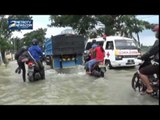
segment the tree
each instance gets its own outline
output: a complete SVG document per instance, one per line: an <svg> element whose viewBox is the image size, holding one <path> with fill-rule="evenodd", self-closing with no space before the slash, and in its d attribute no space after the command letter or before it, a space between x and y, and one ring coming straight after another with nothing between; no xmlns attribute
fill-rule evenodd
<svg viewBox="0 0 160 120"><path fill-rule="evenodd" d="M19 51L17 50L23 46L23 44L22 39L21 39L17 37L13 38L11 38L10 42L11 40L11 46L12 44L11 48L14 52L17 51Z"/></svg>
<svg viewBox="0 0 160 120"><path fill-rule="evenodd" d="M139 33L140 32L141 32L145 29L149 29L151 28L151 24L148 22L137 19L135 15L51 15L50 18L51 22L50 26L63 27L72 27L72 29L77 31L79 34L83 34L85 36L90 36L88 35L95 36L95 32L97 35L102 35L102 33L104 33L108 36L109 35L114 35L118 32L122 36L130 37L134 39L135 39L136 43L137 41L133 36L133 32L134 33L137 35L138 42L140 46ZM97 28L97 25L102 26L102 27ZM95 28L96 30L96 32L94 30L94 33L92 33Z"/></svg>
<svg viewBox="0 0 160 120"><path fill-rule="evenodd" d="M122 37L123 36L133 38L137 43L138 41L139 47L140 45L139 32L141 32L146 29L151 29L152 26L153 25L148 22L141 20L137 19L136 16L137 15L119 15L121 16L117 16L117 18L115 22L115 26L114 26L117 32L118 31L119 31ZM135 34L137 35L137 39L132 35Z"/></svg>
<svg viewBox="0 0 160 120"><path fill-rule="evenodd" d="M13 31L8 29L8 21L9 19L22 20L26 19L30 19L32 18L28 15L11 15L5 16L7 15L1 15L0 22L0 31L1 29L0 34L0 51L2 55L3 62L6 63L5 55L5 51L11 48L12 45L11 44L10 39Z"/></svg>
<svg viewBox="0 0 160 120"><path fill-rule="evenodd" d="M38 28L40 29L36 30L35 30L29 33L24 34L24 38L22 40L23 44L27 46L30 46L32 41L32 39L36 38L37 39L38 39L40 46L44 46L43 45L44 42L47 29Z"/></svg>
<svg viewBox="0 0 160 120"><path fill-rule="evenodd" d="M93 15L52 15L50 16L51 24L48 26L53 27L51 26L62 27L72 27L72 29L76 31L78 33L85 36L89 36L88 35L93 28L95 28L96 24L97 24L96 21L95 16Z"/></svg>
<svg viewBox="0 0 160 120"><path fill-rule="evenodd" d="M98 21L105 26L104 27L102 30L104 30L102 32L109 36L110 35L114 35L115 34L117 30L115 29L114 28L116 21L116 19L117 15L98 15L96 16Z"/></svg>

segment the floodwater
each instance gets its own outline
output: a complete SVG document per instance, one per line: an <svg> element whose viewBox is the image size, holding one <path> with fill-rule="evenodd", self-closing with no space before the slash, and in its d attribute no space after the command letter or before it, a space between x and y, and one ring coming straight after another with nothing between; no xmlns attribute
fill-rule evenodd
<svg viewBox="0 0 160 120"><path fill-rule="evenodd" d="M148 95L141 95L137 92L134 91L131 87L131 82L132 76L136 69L132 68L125 69L127 68L115 69L107 70L104 78L97 78L86 75L83 66L79 66L72 68L65 69L58 71L49 68L49 66L45 66L46 79L34 82L28 82L30 81L23 82L20 74L15 73L16 66L16 61L11 61L6 68L3 64L0 67L0 105L159 105L159 100Z"/></svg>

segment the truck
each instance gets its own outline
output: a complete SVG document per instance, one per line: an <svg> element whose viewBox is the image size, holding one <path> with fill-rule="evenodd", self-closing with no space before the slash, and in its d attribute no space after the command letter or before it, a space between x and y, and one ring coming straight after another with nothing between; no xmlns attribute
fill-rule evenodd
<svg viewBox="0 0 160 120"><path fill-rule="evenodd" d="M73 67L78 65L82 65L83 61L83 55L85 44L86 43L84 43L86 39L83 36L75 34L59 34L61 35L51 36L51 37L46 39L44 45L45 58L46 64L51 66L51 68L55 69L59 69Z"/></svg>

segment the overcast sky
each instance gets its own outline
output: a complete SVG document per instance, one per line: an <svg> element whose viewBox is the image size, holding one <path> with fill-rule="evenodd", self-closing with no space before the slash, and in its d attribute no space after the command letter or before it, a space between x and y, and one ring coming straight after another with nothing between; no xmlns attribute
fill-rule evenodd
<svg viewBox="0 0 160 120"><path fill-rule="evenodd" d="M62 27L61 28L51 27L53 28L47 27L48 26L46 25L51 23L49 19L49 15L32 15L33 19L33 30L36 30L39 28L47 28L46 36L44 37L50 37L51 35L55 35L60 34L62 30L67 29ZM143 32L139 34L140 36L140 42L144 45L152 45L154 43L155 39L155 33L154 33L150 30L144 30ZM151 23L156 23L156 24L158 23L159 25L159 16L157 15L141 15L137 16L137 18L143 20L147 21ZM11 37L17 37L21 38L24 36L22 35L28 32L31 32L32 30L23 30L20 32L13 32L13 36Z"/></svg>

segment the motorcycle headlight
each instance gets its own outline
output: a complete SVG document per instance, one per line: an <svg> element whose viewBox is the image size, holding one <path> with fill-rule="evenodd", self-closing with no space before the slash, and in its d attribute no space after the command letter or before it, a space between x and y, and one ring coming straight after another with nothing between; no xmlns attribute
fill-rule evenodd
<svg viewBox="0 0 160 120"><path fill-rule="evenodd" d="M85 50L84 53L85 56L89 55L89 51L87 50Z"/></svg>

